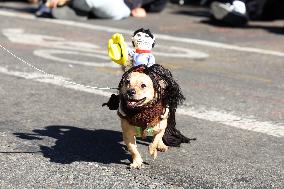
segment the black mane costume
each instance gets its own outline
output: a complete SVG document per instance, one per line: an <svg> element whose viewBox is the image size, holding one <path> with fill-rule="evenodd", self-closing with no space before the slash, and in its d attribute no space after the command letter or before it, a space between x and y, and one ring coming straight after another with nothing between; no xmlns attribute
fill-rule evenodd
<svg viewBox="0 0 284 189"><path fill-rule="evenodd" d="M176 129L175 113L178 105L182 104L185 99L179 86L173 77L170 71L159 64L155 64L149 67L142 65L133 67L124 73L118 87L120 91L123 84L128 77L130 73L134 72L138 72L143 73L147 75L151 78L155 92L157 97L150 102L150 105L145 105L145 110L149 107L156 107L160 111L160 107L168 107L169 111L169 114L167 122L167 126L163 138L163 142L168 146L180 146L181 143L189 143L190 141L196 139L190 139L182 135L180 131ZM106 105L112 110L117 110L122 99L119 95L115 95L113 94L108 102L102 105ZM143 108L133 109L129 110L123 106L123 100L122 102L122 107L124 112L128 115L133 116L137 115L139 116ZM137 125L146 128L148 124L141 124L142 125ZM155 109L152 109L153 113L155 112ZM133 120L129 118L130 122ZM157 106L154 105L156 102ZM152 120L155 121L160 121L158 120ZM136 120L136 116L134 120Z"/></svg>

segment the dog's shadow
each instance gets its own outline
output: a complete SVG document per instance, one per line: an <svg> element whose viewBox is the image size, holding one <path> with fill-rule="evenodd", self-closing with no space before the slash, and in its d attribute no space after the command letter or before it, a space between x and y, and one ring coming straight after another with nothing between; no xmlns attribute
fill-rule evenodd
<svg viewBox="0 0 284 189"><path fill-rule="evenodd" d="M39 145L40 150L44 157L49 158L51 162L54 162L64 164L69 164L76 161L97 162L107 164L111 163L126 164L122 160L126 159L130 160L130 156L126 150L123 144L121 144L122 138L121 132L101 129L97 130L89 130L71 126L50 125L41 130L39 129L33 130L33 133L15 133L13 134L22 139L29 140L41 140L45 137L50 137L56 139L54 146L43 145Z"/></svg>

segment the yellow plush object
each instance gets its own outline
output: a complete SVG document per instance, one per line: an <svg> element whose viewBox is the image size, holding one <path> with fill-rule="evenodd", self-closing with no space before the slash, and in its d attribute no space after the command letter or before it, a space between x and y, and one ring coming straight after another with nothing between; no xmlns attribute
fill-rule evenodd
<svg viewBox="0 0 284 189"><path fill-rule="evenodd" d="M126 44L122 35L122 34L117 33L113 35L111 39L109 39L108 46L108 54L111 59L112 60L116 63L124 66L128 59L128 56Z"/></svg>

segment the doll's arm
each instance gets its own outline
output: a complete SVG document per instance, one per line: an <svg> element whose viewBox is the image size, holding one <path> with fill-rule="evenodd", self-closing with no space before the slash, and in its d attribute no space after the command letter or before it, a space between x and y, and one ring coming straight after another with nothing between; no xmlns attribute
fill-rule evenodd
<svg viewBox="0 0 284 189"><path fill-rule="evenodd" d="M153 54L150 54L148 61L147 67L148 66L149 67L153 65L154 63L155 65L155 58Z"/></svg>

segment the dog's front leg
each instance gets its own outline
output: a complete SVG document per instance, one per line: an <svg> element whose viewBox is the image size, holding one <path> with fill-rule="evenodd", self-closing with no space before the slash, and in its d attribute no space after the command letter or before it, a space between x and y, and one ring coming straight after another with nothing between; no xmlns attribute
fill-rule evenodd
<svg viewBox="0 0 284 189"><path fill-rule="evenodd" d="M142 168L143 162L143 160L139 152L138 151L136 143L136 137L135 139L136 133L135 127L129 124L125 119L121 119L121 125L123 133L123 138L124 142L127 146L128 150L131 154L133 162L130 165L131 168L138 168L138 169Z"/></svg>
<svg viewBox="0 0 284 189"><path fill-rule="evenodd" d="M149 151L150 155L152 155L155 160L157 156L157 150L160 149L160 151L165 151L169 148L162 142L162 138L165 132L165 130L167 126L167 119L162 119L154 128L153 126L154 134L153 141L149 146Z"/></svg>

